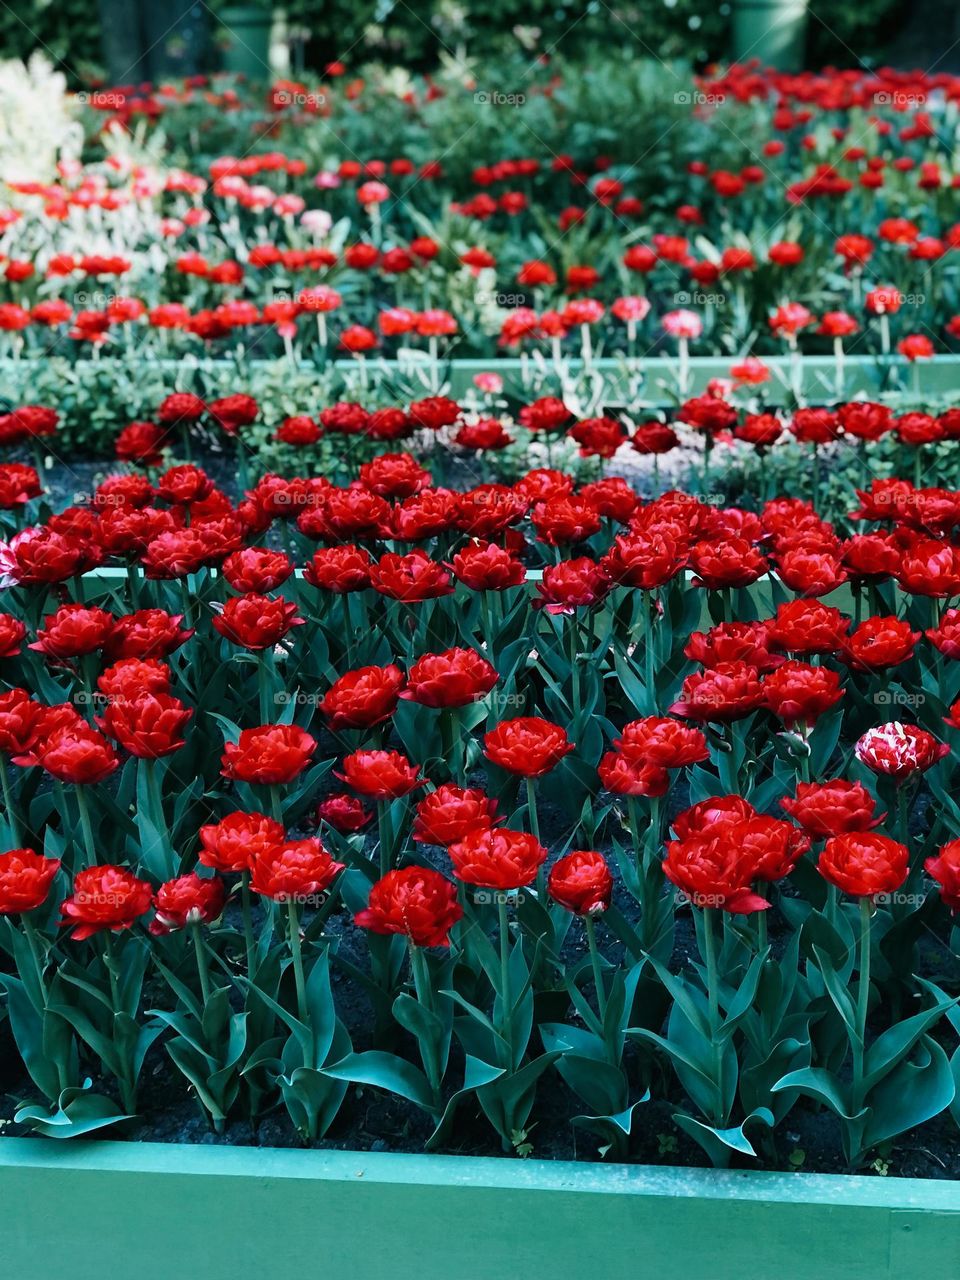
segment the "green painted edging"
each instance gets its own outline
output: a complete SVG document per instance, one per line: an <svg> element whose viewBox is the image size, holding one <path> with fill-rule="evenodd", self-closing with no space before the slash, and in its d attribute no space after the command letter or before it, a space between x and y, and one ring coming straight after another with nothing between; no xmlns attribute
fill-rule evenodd
<svg viewBox="0 0 960 1280"><path fill-rule="evenodd" d="M454 1157L121 1143L71 1143L11 1138L0 1141L0 1203L5 1207L1 1274L22 1280L100 1280L105 1274L147 1280L213 1280L333 1278L344 1280L512 1280L543 1275L551 1280L664 1280L773 1280L903 1280L912 1275L935 1275L951 1280L960 1268L960 1187L921 1180L740 1172Z"/></svg>
<svg viewBox="0 0 960 1280"><path fill-rule="evenodd" d="M849 357L844 360L844 384L840 399L864 395L898 394L910 399L960 395L960 355L944 354L914 365L900 357ZM600 357L590 366L607 381L605 402L614 406L619 400L637 406L665 405L675 398L677 361L660 357L639 359L629 367L622 358ZM475 374L496 371L515 392L525 374L534 371L534 361L492 356L484 359L456 359L441 367L449 393L459 397L472 389ZM807 400L830 401L838 398L836 363L832 356L804 356L801 365L802 393ZM693 357L689 363L689 394L700 394L714 378L730 378L731 357ZM236 370L236 361L189 356L182 359L161 358L150 362L183 381L194 371ZM426 361L402 361L368 358L366 362L371 385L380 377L410 380L427 371ZM790 398L791 366L788 359L773 356L763 358L774 376L761 388L768 402L776 403ZM18 360L0 359L0 395L7 394L7 386L18 386L35 358L26 356ZM130 362L120 357L103 357L98 362L82 359L70 362L69 369L101 373L112 364L126 365ZM250 369L286 368L284 360L248 359ZM339 373L357 373L355 359L337 359L332 364ZM582 371L582 361L572 358L565 363L569 378L576 379ZM550 387L559 384L552 364L540 365ZM301 372L322 372L309 359L297 366ZM425 383L422 394L430 394Z"/></svg>

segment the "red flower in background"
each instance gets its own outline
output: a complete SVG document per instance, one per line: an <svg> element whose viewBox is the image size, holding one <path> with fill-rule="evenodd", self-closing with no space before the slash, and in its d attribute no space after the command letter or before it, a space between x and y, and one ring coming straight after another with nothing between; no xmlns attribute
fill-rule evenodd
<svg viewBox="0 0 960 1280"><path fill-rule="evenodd" d="M211 418L229 435L236 435L240 428L251 424L255 421L260 407L252 397L242 394L234 394L214 401L205 407Z"/></svg>
<svg viewBox="0 0 960 1280"><path fill-rule="evenodd" d="M373 815L358 798L345 793L330 796L319 804L317 811L317 821L325 822L340 833L347 834L359 831L371 821Z"/></svg>

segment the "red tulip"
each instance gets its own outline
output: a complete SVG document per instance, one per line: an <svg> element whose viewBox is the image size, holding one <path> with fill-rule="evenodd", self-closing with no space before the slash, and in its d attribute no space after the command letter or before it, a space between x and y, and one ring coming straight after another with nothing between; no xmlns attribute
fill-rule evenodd
<svg viewBox="0 0 960 1280"><path fill-rule="evenodd" d="M394 663L384 667L370 666L348 672L336 680L320 703L320 708L334 730L371 727L389 718L396 709L404 679L402 671Z"/></svg>
<svg viewBox="0 0 960 1280"><path fill-rule="evenodd" d="M51 884L61 866L59 859L45 857L30 849L19 848L0 853L0 915L16 914L35 910L46 901Z"/></svg>
<svg viewBox="0 0 960 1280"><path fill-rule="evenodd" d="M851 896L875 898L879 894L891 894L901 887L908 874L909 854L906 846L888 837L874 833L852 832L838 835L827 840L818 862L818 870L827 881Z"/></svg>
<svg viewBox="0 0 960 1280"><path fill-rule="evenodd" d="M81 941L105 930L117 932L130 929L137 920L149 911L153 896L152 886L118 865L91 866L78 872L74 879L72 895L65 899L61 906L61 926L70 928L74 940Z"/></svg>
<svg viewBox="0 0 960 1280"><path fill-rule="evenodd" d="M474 649L453 648L443 652L423 655L409 667L406 688L400 693L400 697L433 708L459 707L482 698L493 689L499 678L496 669Z"/></svg>
<svg viewBox="0 0 960 1280"><path fill-rule="evenodd" d="M563 728L539 717L520 717L502 721L484 736L484 750L487 757L496 765L516 775L526 778L540 777L551 771L574 747Z"/></svg>
<svg viewBox="0 0 960 1280"><path fill-rule="evenodd" d="M295 725L266 725L242 730L237 743L226 743L222 759L222 776L240 781L268 785L284 784L292 781L306 768L317 745L316 740L304 730Z"/></svg>
<svg viewBox="0 0 960 1280"><path fill-rule="evenodd" d="M303 901L325 893L344 866L333 859L316 837L266 846L256 852L252 863L251 886L254 892L280 902Z"/></svg>
<svg viewBox="0 0 960 1280"><path fill-rule="evenodd" d="M503 891L520 888L528 884L535 878L538 868L547 860L547 851L534 836L509 830L474 830L449 848L455 874L459 880L483 888Z"/></svg>
<svg viewBox="0 0 960 1280"><path fill-rule="evenodd" d="M856 831L866 831L877 825L882 819L876 815L874 799L862 784L839 779L822 783L798 782L795 797L781 799L781 807L813 837L820 838Z"/></svg>
<svg viewBox="0 0 960 1280"><path fill-rule="evenodd" d="M565 855L551 869L548 880L549 891L554 900L573 914L594 916L602 913L609 907L612 899L613 879L607 863L601 854L595 851L578 851Z"/></svg>
<svg viewBox="0 0 960 1280"><path fill-rule="evenodd" d="M317 814L318 821L327 823L337 831L346 834L357 832L369 823L373 815L359 799L346 793L340 793L323 800L318 807Z"/></svg>
<svg viewBox="0 0 960 1280"><path fill-rule="evenodd" d="M952 840L940 847L937 855L927 858L924 863L925 870L938 884L941 899L952 912L960 911L960 840Z"/></svg>
<svg viewBox="0 0 960 1280"><path fill-rule="evenodd" d="M497 802L478 788L462 788L452 784L443 784L423 797L417 804L412 836L416 842L447 847L458 842L474 831L490 829L503 821L497 814Z"/></svg>
<svg viewBox="0 0 960 1280"><path fill-rule="evenodd" d="M201 847L198 857L202 864L220 872L241 872L250 870L254 859L266 849L283 842L285 832L282 824L263 814L233 811L218 823L205 825L200 828Z"/></svg>
<svg viewBox="0 0 960 1280"><path fill-rule="evenodd" d="M418 766L414 765L401 753L388 750L361 750L344 757L343 772L334 774L359 794L376 799L393 799L407 794L418 787L424 785L424 780L420 779Z"/></svg>
<svg viewBox="0 0 960 1280"><path fill-rule="evenodd" d="M355 924L378 934L399 934L407 937L413 945L424 947L448 947L450 929L463 917L463 909L457 900L456 887L440 873L430 868L410 867L390 871L372 887L367 908L355 914Z"/></svg>
<svg viewBox="0 0 960 1280"><path fill-rule="evenodd" d="M155 918L150 927L150 933L159 936L196 924L208 924L219 918L225 906L226 894L224 883L219 877L202 878L194 872L163 883L154 897Z"/></svg>

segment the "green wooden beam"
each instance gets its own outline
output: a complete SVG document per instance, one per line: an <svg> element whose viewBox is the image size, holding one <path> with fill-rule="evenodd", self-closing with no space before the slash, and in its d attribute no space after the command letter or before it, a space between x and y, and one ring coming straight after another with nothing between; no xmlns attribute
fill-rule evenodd
<svg viewBox="0 0 960 1280"><path fill-rule="evenodd" d="M960 356L949 354L912 365L901 357L848 357L844 362L842 396L837 385L837 366L832 356L807 356L802 359L800 379L805 400L823 402L862 396L899 395L910 401L960 399ZM638 360L628 368L623 358L597 358L591 366L606 381L605 402L613 406L620 402L636 407L666 405L675 397L677 361L660 357ZM516 358L492 357L484 359L458 359L443 367L447 392L459 398L471 390L476 373L497 372L515 393L532 364ZM689 363L689 395L703 393L711 379L728 377L733 358L694 357ZM379 378L416 380L418 370L425 374L426 362L371 359L366 360L369 382L374 389ZM180 360L162 358L151 363L170 371L170 380L188 378L193 371L237 370L235 361L188 357ZM774 376L762 387L768 403L790 401L791 365L785 357L764 358ZM0 394L10 395L28 379L33 357L0 360ZM86 370L99 377L114 364L127 365L125 358L102 357L99 361L54 359L82 382ZM286 375L287 361L247 359L247 367L258 370L273 367L280 378ZM341 374L357 373L355 359L336 359L332 365ZM583 369L578 358L566 362L569 378L576 379ZM549 363L544 366L550 387L555 390L559 382ZM298 368L309 373L315 366L307 359ZM422 395L430 394L424 381Z"/></svg>
<svg viewBox="0 0 960 1280"><path fill-rule="evenodd" d="M103 1275L149 1280L246 1280L329 1280L510 1280L543 1275L552 1280L664 1280L745 1280L904 1280L913 1275L953 1279L960 1269L960 1188L951 1182L455 1157L128 1143L58 1143L41 1139L0 1139L0 1202L4 1207L2 1274L16 1280L102 1280Z"/></svg>

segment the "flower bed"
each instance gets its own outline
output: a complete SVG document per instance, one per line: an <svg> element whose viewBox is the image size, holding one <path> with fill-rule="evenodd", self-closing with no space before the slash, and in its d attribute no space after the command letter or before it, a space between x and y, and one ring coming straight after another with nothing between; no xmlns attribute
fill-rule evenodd
<svg viewBox="0 0 960 1280"><path fill-rule="evenodd" d="M332 75L325 84L277 83L266 101L229 82L195 83L144 94L125 88L92 92L64 108L76 117L58 168L14 174L0 218L4 259L0 325L6 350L36 355L104 349L158 355L197 350L328 360L339 349L363 360L410 351L433 366L439 356L534 352L557 363L570 356L729 353L742 365L751 353L872 354L918 360L952 348L958 332L953 138L958 79L942 74L840 72L790 77L739 66L705 80L613 57L602 68L500 64L474 72L456 65L424 84L373 69L368 77ZM515 72L520 89L512 95L478 89L478 75L499 82Z"/></svg>
<svg viewBox="0 0 960 1280"><path fill-rule="evenodd" d="M267 476L236 507L194 466L111 477L86 502L17 533L6 543L0 741L7 847L0 863L0 930L8 1035L25 1073L12 1081L18 1128L52 1136L132 1131L143 1109L156 1136L180 1134L187 1100L215 1133L287 1141L364 1141L361 1115L385 1097L401 1145L546 1154L635 1155L725 1163L934 1172L955 1166L955 908L960 874L954 755L960 579L958 494L890 479L849 498L842 527L831 527L801 498L774 498L754 510L723 508L674 491L647 503L616 478L581 485L549 468L459 494L436 489L414 458L392 454L362 468L358 485ZM903 1135L912 1131L941 1164L908 1154ZM214 409L222 428L249 406Z"/></svg>

